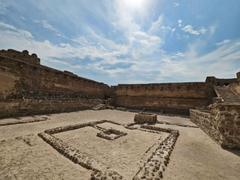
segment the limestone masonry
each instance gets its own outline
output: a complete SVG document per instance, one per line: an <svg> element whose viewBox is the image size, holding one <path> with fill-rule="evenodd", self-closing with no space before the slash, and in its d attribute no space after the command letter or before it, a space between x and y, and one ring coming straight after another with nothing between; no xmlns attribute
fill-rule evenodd
<svg viewBox="0 0 240 180"><path fill-rule="evenodd" d="M164 83L144 84L122 84L111 87L103 83L80 77L68 71L61 71L44 66L40 64L40 60L36 54L31 55L25 50L21 52L9 49L0 51L0 118L14 116L19 116L31 114L40 114L62 112L75 111L85 109L93 109L101 104L107 107L119 107L129 109L135 109L149 111L155 111L163 113L186 114L190 114L191 120L201 128L218 143L227 148L240 148L240 72L237 73L237 78L227 79L218 79L214 77L207 77L205 82Z"/></svg>

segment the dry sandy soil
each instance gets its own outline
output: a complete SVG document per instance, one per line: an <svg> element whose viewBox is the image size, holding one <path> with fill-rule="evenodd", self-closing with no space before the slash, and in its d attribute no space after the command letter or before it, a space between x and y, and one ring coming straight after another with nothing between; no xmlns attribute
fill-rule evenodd
<svg viewBox="0 0 240 180"><path fill-rule="evenodd" d="M95 111L89 110L83 111L48 115L6 119L0 120L0 179L17 179L21 180L48 179L84 180L90 178L91 171L84 168L74 163L60 154L48 144L41 139L37 134L47 129L79 123L101 120L109 120L123 124L133 123L134 113L112 110L107 110ZM170 125L158 124L154 126L171 128L179 130L180 134L174 149L170 157L170 161L163 175L163 179L170 180L227 180L238 180L240 176L240 152L233 153L223 149L198 128L182 127L175 125ZM82 152L86 153L100 161L118 172L128 180L134 175L144 159L146 155L146 150L158 140L165 137L167 133L158 134L128 130L122 126L109 123L104 123L99 125L104 128L111 127L127 133L127 135L111 141L100 138L96 136L97 130L91 127L86 127L56 134L54 135L57 137L78 149ZM158 120L173 123L196 126L187 118L171 116L162 116L158 115ZM1 125L7 122L24 122L30 119L32 121L42 119L45 121L3 126Z"/></svg>

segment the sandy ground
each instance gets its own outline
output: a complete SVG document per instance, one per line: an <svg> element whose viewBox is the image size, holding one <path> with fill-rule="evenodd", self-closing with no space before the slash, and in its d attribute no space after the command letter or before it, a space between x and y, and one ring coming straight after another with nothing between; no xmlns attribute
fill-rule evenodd
<svg viewBox="0 0 240 180"><path fill-rule="evenodd" d="M80 166L73 163L61 155L36 135L38 133L51 128L72 124L106 119L125 124L133 122L134 113L112 110L108 110L96 111L88 110L84 111L49 115L47 121L24 124L20 124L0 127L0 179L22 179L26 180L39 179L89 179L91 171L85 169ZM230 180L239 179L240 175L240 156L231 152L222 149L200 129L196 128L190 128L171 125L158 125L156 126L175 128L180 131L180 135L170 158L170 162L166 170L163 175L163 179L192 180L198 179L205 180L223 180L228 179ZM150 133L139 133L134 134L132 130L127 143L131 144L141 144L137 147L128 146L124 152L124 137L114 140L113 143L95 136L93 129L84 133L80 130L76 130L73 137L73 131L66 132L59 134L63 139L69 138L72 142L76 142L75 145L83 150L89 148L96 148L91 152L93 156L98 154L98 157L106 163L110 163L110 156L107 152L108 148L110 154L116 152L127 158L132 159L134 163L128 165L132 168L140 158L141 154L144 153L146 147L151 145L158 138ZM188 118L163 116L158 115L159 120L190 125L194 125ZM120 162L112 165L114 169L127 168L128 164L123 164ZM97 143L88 144L85 138L85 147L83 148L84 141L79 141L85 137L93 140ZM125 171L125 176L129 177L134 170L132 171ZM30 119L35 117L24 117L20 120ZM116 155L113 159L116 163L118 159ZM1 121L8 121L8 118ZM13 117L10 121L14 121Z"/></svg>
<svg viewBox="0 0 240 180"><path fill-rule="evenodd" d="M35 135L29 135L15 138L0 142L0 180L14 180L12 179L20 180L47 179L60 180L67 179L72 180L79 179L76 177L81 177L80 179L87 179L90 177L90 173L80 166L76 166L70 161L59 154L52 148L45 143Z"/></svg>

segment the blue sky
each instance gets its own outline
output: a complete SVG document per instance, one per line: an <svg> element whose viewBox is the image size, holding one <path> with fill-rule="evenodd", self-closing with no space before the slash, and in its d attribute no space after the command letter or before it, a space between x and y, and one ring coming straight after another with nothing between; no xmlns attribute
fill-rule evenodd
<svg viewBox="0 0 240 180"><path fill-rule="evenodd" d="M62 70L71 71L81 76L110 84L127 83L146 83L204 81L207 75L212 75L223 78L235 77L235 73L240 70L240 0L128 0L20 0L0 0L0 49L7 49L28 50L32 53L37 53L41 60L42 64Z"/></svg>

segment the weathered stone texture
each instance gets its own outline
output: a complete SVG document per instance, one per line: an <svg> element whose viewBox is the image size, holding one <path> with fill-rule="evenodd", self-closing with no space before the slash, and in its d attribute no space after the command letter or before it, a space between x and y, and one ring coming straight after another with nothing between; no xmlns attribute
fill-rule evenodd
<svg viewBox="0 0 240 180"><path fill-rule="evenodd" d="M7 117L18 116L36 114L56 113L63 112L68 112L81 110L90 109L97 105L97 104L102 103L101 99L96 99L76 98L77 99L72 98L70 99L13 99L0 102L0 118Z"/></svg>
<svg viewBox="0 0 240 180"><path fill-rule="evenodd" d="M226 104L222 103L224 104L215 104L211 107L209 112L205 112L200 110L191 110L190 112L190 116L191 120L195 123L204 131L218 143L223 147L228 148L240 148L240 105L238 104Z"/></svg>
<svg viewBox="0 0 240 180"><path fill-rule="evenodd" d="M0 50L0 56L6 57L9 58L18 59L24 61L24 62L36 65L39 65L40 64L40 60L36 54L29 55L29 52L26 50L25 50L21 52L11 49L7 50Z"/></svg>
<svg viewBox="0 0 240 180"><path fill-rule="evenodd" d="M211 84L218 86L224 86L228 85L237 81L237 78L223 79L217 78L213 76L208 76L206 79L206 83Z"/></svg>
<svg viewBox="0 0 240 180"><path fill-rule="evenodd" d="M157 121L157 115L145 113L140 113L136 114L134 118L134 122L138 124L145 124L143 123L151 124L155 124Z"/></svg>
<svg viewBox="0 0 240 180"><path fill-rule="evenodd" d="M211 116L210 112L205 110L206 111L202 110L191 109L190 112L190 117L191 121L198 125L202 130L210 136L216 141L218 142L220 137L219 133L216 129L216 123L212 122L211 120Z"/></svg>
<svg viewBox="0 0 240 180"><path fill-rule="evenodd" d="M212 88L211 84L209 84L202 82L204 83L176 83L154 84L138 84L140 85L135 84L123 85L119 85L114 87L115 97L115 106L121 106L136 109L142 109L160 111L168 113L181 113L188 114L190 108L194 108L205 107L211 102L211 98L213 95Z"/></svg>
<svg viewBox="0 0 240 180"><path fill-rule="evenodd" d="M21 61L8 59L8 58L0 56L0 67L5 70L1 70L5 75L9 74L13 77L19 79L18 81L15 81L15 86L13 87L17 90L16 94L12 94L10 95L27 96L34 96L34 95L38 96L44 95L42 96L50 95L54 96L61 95L65 96L69 95L69 96L77 94L80 95L103 97L105 93L109 87L105 84L79 77L75 75L71 75L67 73L39 65L35 66ZM9 89L10 91L13 89Z"/></svg>
<svg viewBox="0 0 240 180"><path fill-rule="evenodd" d="M217 85L213 88L218 98L215 98L215 102L208 107L208 112L200 110L191 110L190 113L191 120L198 125L204 131L218 143L223 147L228 148L240 148L240 83L236 78L235 81L231 82L228 85L226 80L223 80L224 84L223 86ZM237 78L239 78L238 73L237 74Z"/></svg>
<svg viewBox="0 0 240 180"><path fill-rule="evenodd" d="M220 135L220 140L219 138L220 143L223 147L232 148L240 148L240 106L239 104L233 105L235 104L217 104L212 107L211 114L211 120L215 125Z"/></svg>
<svg viewBox="0 0 240 180"><path fill-rule="evenodd" d="M45 66L40 65L40 59L35 55L28 55L27 51L20 52L12 50L4 51L0 51L0 106L2 107L0 111L0 117L11 116L23 114L36 114L52 112L58 112L71 111L89 108L97 105L97 103L102 103L102 101L107 95L110 88L105 84L84 78L79 77L72 73L66 71L62 72Z"/></svg>

